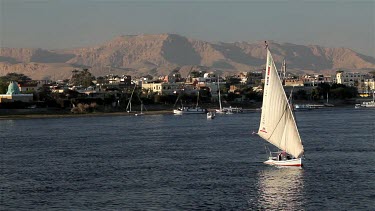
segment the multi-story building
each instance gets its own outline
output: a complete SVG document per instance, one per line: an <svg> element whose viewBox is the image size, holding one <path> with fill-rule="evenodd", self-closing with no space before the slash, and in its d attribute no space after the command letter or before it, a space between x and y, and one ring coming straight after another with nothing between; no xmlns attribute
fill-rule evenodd
<svg viewBox="0 0 375 211"><path fill-rule="evenodd" d="M367 78L362 81L364 82L359 83L358 87L357 85L358 93L361 95L359 96L365 97L372 96L372 94L375 90L375 79L373 78Z"/></svg>
<svg viewBox="0 0 375 211"><path fill-rule="evenodd" d="M143 83L142 85L142 89L143 89L157 93L160 95L171 95L175 94L181 90L182 88L185 91L192 89L190 86L191 85L184 85L184 83L172 83L162 82L156 83L152 82L154 83Z"/></svg>
<svg viewBox="0 0 375 211"><path fill-rule="evenodd" d="M287 78L289 79L285 79L284 82L284 86L304 86L304 81L298 78Z"/></svg>
<svg viewBox="0 0 375 211"><path fill-rule="evenodd" d="M31 80L29 81L23 81L18 83L18 85L20 92L33 92L38 91L38 89L52 82L53 81L47 80Z"/></svg>
<svg viewBox="0 0 375 211"><path fill-rule="evenodd" d="M375 90L375 79L373 78L367 78L369 79L365 79L363 83L364 83L365 87L367 87L368 90Z"/></svg>
<svg viewBox="0 0 375 211"><path fill-rule="evenodd" d="M38 87L38 84L35 82L29 81L27 82L20 82L18 85L18 86L20 90L20 92L32 92L37 91Z"/></svg>
<svg viewBox="0 0 375 211"><path fill-rule="evenodd" d="M339 84L343 84L347 86L357 86L361 83L365 81L363 80L369 75L367 74L360 73L356 72L348 72L338 71L336 74L336 82Z"/></svg>

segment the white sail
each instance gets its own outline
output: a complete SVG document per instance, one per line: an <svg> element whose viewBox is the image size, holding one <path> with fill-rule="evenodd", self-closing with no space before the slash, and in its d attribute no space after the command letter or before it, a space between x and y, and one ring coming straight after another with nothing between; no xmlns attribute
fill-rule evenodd
<svg viewBox="0 0 375 211"><path fill-rule="evenodd" d="M301 140L293 114L281 82L274 62L271 54L267 47L267 58L264 89L262 110L260 124L258 132L258 135L267 141L271 143L280 149L283 150L297 158L303 155L303 148Z"/></svg>

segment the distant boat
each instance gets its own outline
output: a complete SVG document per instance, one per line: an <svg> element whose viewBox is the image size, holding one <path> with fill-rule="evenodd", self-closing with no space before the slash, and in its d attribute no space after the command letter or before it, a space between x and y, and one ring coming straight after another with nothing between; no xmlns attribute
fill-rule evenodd
<svg viewBox="0 0 375 211"><path fill-rule="evenodd" d="M225 110L225 114L229 115L234 114L232 110Z"/></svg>
<svg viewBox="0 0 375 211"><path fill-rule="evenodd" d="M225 113L225 112L222 107L221 98L220 84L219 81L220 76L219 75L217 81L218 91L218 95L219 105L219 109L216 109L216 113L222 114L220 113Z"/></svg>
<svg viewBox="0 0 375 211"><path fill-rule="evenodd" d="M329 103L329 95L327 91L327 100L325 104L324 105L324 106L329 107L334 107L334 105Z"/></svg>
<svg viewBox="0 0 375 211"><path fill-rule="evenodd" d="M126 110L129 114L130 113L132 112L132 103L131 103L134 92L136 88L136 84L135 84L133 89L129 100L127 105Z"/></svg>
<svg viewBox="0 0 375 211"><path fill-rule="evenodd" d="M312 108L308 105L310 104L295 104L293 105L295 110L311 110Z"/></svg>
<svg viewBox="0 0 375 211"><path fill-rule="evenodd" d="M214 119L216 115L215 116L215 112L208 112L207 115L207 119Z"/></svg>
<svg viewBox="0 0 375 211"><path fill-rule="evenodd" d="M294 109L294 110L298 111L299 110L306 110L319 109L327 107L334 107L334 105L329 103L329 97L327 92L327 99L326 103L322 104L297 104L293 105Z"/></svg>
<svg viewBox="0 0 375 211"><path fill-rule="evenodd" d="M375 89L373 92L373 99L372 101L362 102L362 104L357 104L356 103L355 108L375 108Z"/></svg>
<svg viewBox="0 0 375 211"><path fill-rule="evenodd" d="M144 105L142 100L141 102L141 108L140 113L136 113L135 116L140 116L144 115L143 111Z"/></svg>
<svg viewBox="0 0 375 211"><path fill-rule="evenodd" d="M291 106L287 97L281 81L271 54L267 46L267 58L265 80L262 109L259 129L257 134L266 141L281 149L277 152L270 152L268 160L264 162L265 164L279 166L302 166L302 160L301 158L304 152L303 146L292 110Z"/></svg>
<svg viewBox="0 0 375 211"><path fill-rule="evenodd" d="M228 107L224 107L223 110L224 112L229 113L242 113L243 111L244 110L240 107L234 107L230 106Z"/></svg>
<svg viewBox="0 0 375 211"><path fill-rule="evenodd" d="M196 106L192 108L186 106L182 106L179 108L173 110L173 113L177 115L188 114L203 114L207 113L207 109L202 108L198 106L199 98L199 92L198 90L197 101Z"/></svg>
<svg viewBox="0 0 375 211"><path fill-rule="evenodd" d="M218 95L219 105L219 109L216 109L216 113L223 114L229 114L238 113L242 112L242 108L234 107L222 107L221 98L221 94L219 82L219 75L217 80L218 88Z"/></svg>
<svg viewBox="0 0 375 211"><path fill-rule="evenodd" d="M203 114L207 113L207 110L199 107L189 108L191 107L181 107L177 109L175 109L174 108L173 113L178 115L187 114Z"/></svg>
<svg viewBox="0 0 375 211"><path fill-rule="evenodd" d="M319 104L295 104L294 107L295 110L309 110L323 108L325 107L325 105Z"/></svg>

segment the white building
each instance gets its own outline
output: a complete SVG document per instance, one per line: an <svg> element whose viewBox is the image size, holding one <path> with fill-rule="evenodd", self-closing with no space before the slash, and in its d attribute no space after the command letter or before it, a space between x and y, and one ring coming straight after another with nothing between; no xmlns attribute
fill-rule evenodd
<svg viewBox="0 0 375 211"><path fill-rule="evenodd" d="M338 71L336 75L336 82L339 84L343 84L347 86L358 86L358 84L364 82L364 79L369 75L365 74L356 72L351 72L345 73L347 72Z"/></svg>
<svg viewBox="0 0 375 211"><path fill-rule="evenodd" d="M184 83L170 83L162 82L160 83L143 83L142 85L142 89L143 89L157 93L160 95L171 95L175 94L181 90L182 89L184 89L184 91L189 93L188 89L189 90L191 90L191 85L184 85Z"/></svg>
<svg viewBox="0 0 375 211"><path fill-rule="evenodd" d="M373 78L367 78L366 80L365 78L363 82L359 84L358 88L358 92L364 96L368 96L372 94L371 93L375 90L375 79Z"/></svg>

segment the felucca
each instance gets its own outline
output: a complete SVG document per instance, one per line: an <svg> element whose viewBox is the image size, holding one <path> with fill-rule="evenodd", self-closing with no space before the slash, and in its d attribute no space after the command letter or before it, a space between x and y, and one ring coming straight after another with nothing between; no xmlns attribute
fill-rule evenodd
<svg viewBox="0 0 375 211"><path fill-rule="evenodd" d="M274 61L266 43L267 57L264 88L262 109L258 134L261 138L277 147L281 151L275 152L270 152L268 160L263 163L278 166L302 166L302 160L301 158L304 152L303 146L292 110L276 68Z"/></svg>

